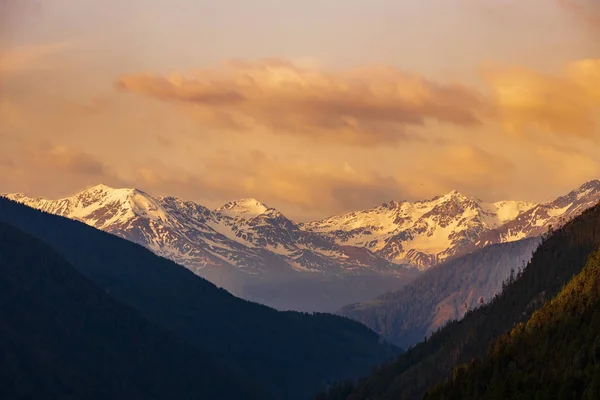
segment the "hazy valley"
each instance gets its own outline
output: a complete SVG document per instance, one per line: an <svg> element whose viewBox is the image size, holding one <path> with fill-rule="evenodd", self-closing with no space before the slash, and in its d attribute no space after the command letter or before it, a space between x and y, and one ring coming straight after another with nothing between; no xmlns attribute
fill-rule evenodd
<svg viewBox="0 0 600 400"><path fill-rule="evenodd" d="M336 311L347 304L368 300L387 292L399 289L436 264L471 253L492 244L513 242L542 235L550 225L557 227L600 200L600 181L590 181L571 192L548 202L538 204L516 201L489 203L453 191L430 200L415 202L390 202L375 208L310 223L297 223L255 199L241 199L212 210L195 203L171 197L154 197L137 189L113 189L101 184L68 198L56 200L30 198L23 194L7 194L3 196L41 210L74 219L142 245L157 254L175 261L201 276L241 297L278 308L308 311ZM490 277L491 282L474 283L472 295L459 300L454 307L459 311L466 300L470 306L481 296L487 299L494 295L512 267L518 269L532 252L528 249L493 265L497 270ZM460 311L441 314L439 323L459 315ZM493 267L470 261L472 271ZM384 333L373 323L372 328Z"/></svg>

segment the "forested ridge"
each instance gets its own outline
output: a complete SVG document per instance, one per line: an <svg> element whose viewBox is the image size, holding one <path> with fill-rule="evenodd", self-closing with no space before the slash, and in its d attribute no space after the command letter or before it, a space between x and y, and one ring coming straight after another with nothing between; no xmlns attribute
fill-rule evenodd
<svg viewBox="0 0 600 400"><path fill-rule="evenodd" d="M317 399L345 399L349 400L380 399L420 399L429 387L452 376L455 366L483 357L491 344L499 337L520 322L524 322L549 299L557 295L572 278L581 271L587 259L597 248L600 241L600 206L595 206L557 230L548 233L523 272L512 277L499 295L482 307L468 312L462 320L452 322L390 363L377 368L373 373L355 382L347 382L336 385L327 393L318 395Z"/></svg>
<svg viewBox="0 0 600 400"><path fill-rule="evenodd" d="M425 397L429 400L456 399L474 400L527 399L574 399L595 400L600 398L600 249L591 256L585 268L554 298L533 314L527 323L520 323L510 331L501 336L492 346L483 360L475 359L456 368L452 379L431 389Z"/></svg>

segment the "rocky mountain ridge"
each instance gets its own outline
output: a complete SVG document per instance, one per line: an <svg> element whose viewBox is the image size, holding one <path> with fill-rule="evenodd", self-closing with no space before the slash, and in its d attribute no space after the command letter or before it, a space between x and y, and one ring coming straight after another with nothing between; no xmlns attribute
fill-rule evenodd
<svg viewBox="0 0 600 400"><path fill-rule="evenodd" d="M287 218L279 211L251 198L234 201L214 210L190 201L183 201L174 197L155 197L136 189L114 189L101 184L68 198L56 200L30 198L23 194L8 194L4 196L41 210L75 219L141 244L158 254L182 264L197 272L208 267L256 275L284 275L291 271L336 275L370 273L385 274L403 274L408 264L426 269L447 259L496 243L503 243L542 235L550 225L557 227L600 201L600 180L585 183L577 189L552 201L541 203L514 201L486 202L455 191L422 202L392 201L368 210L358 211L300 225Z"/></svg>
<svg viewBox="0 0 600 400"><path fill-rule="evenodd" d="M101 184L64 199L56 200L30 198L22 194L12 194L3 196L49 213L69 217L143 245L157 254L175 261L198 273L205 269L236 271L243 274L256 275L282 276L294 271L332 275L366 273L401 273L407 268L376 255L367 249L337 243L327 235L303 230L277 210L270 208L254 199L245 199L227 204L216 210L211 210L201 205L171 197L155 197L136 189L114 189Z"/></svg>
<svg viewBox="0 0 600 400"><path fill-rule="evenodd" d="M426 269L447 259L474 251L490 244L510 242L541 235L551 226L558 227L600 201L600 181L595 180L586 183L566 195L544 203L537 203L518 201L503 201L491 203L453 191L429 200L413 202L392 202L367 210L332 217L302 225L303 230L322 233L334 238L337 243L363 247L393 262L408 263Z"/></svg>

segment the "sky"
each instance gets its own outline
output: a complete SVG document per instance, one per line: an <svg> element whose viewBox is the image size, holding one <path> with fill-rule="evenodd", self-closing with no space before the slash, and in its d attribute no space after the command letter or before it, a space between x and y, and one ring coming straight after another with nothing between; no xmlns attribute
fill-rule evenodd
<svg viewBox="0 0 600 400"><path fill-rule="evenodd" d="M490 202L507 199L545 201L567 192L588 180L600 178L600 0L302 0L129 0L0 0L0 192L23 192L33 196L60 198L100 183L115 187L135 187L157 196L175 196L214 208L238 198L254 197L294 219L304 221L371 207L389 201L426 199L455 189Z"/></svg>

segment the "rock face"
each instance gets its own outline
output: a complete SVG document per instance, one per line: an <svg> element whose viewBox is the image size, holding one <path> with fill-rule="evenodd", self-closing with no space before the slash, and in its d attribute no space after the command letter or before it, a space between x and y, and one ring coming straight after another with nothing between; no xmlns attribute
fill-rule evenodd
<svg viewBox="0 0 600 400"><path fill-rule="evenodd" d="M550 225L557 227L600 201L600 181L595 180L587 183L566 195L549 202L539 204L519 201L505 201L490 203L453 191L426 201L410 202L390 202L369 210L355 212L303 225L304 230L326 234L334 238L337 243L367 248L376 254L396 263L408 263L426 269L449 258L467 253L490 244L509 242L542 235Z"/></svg>

